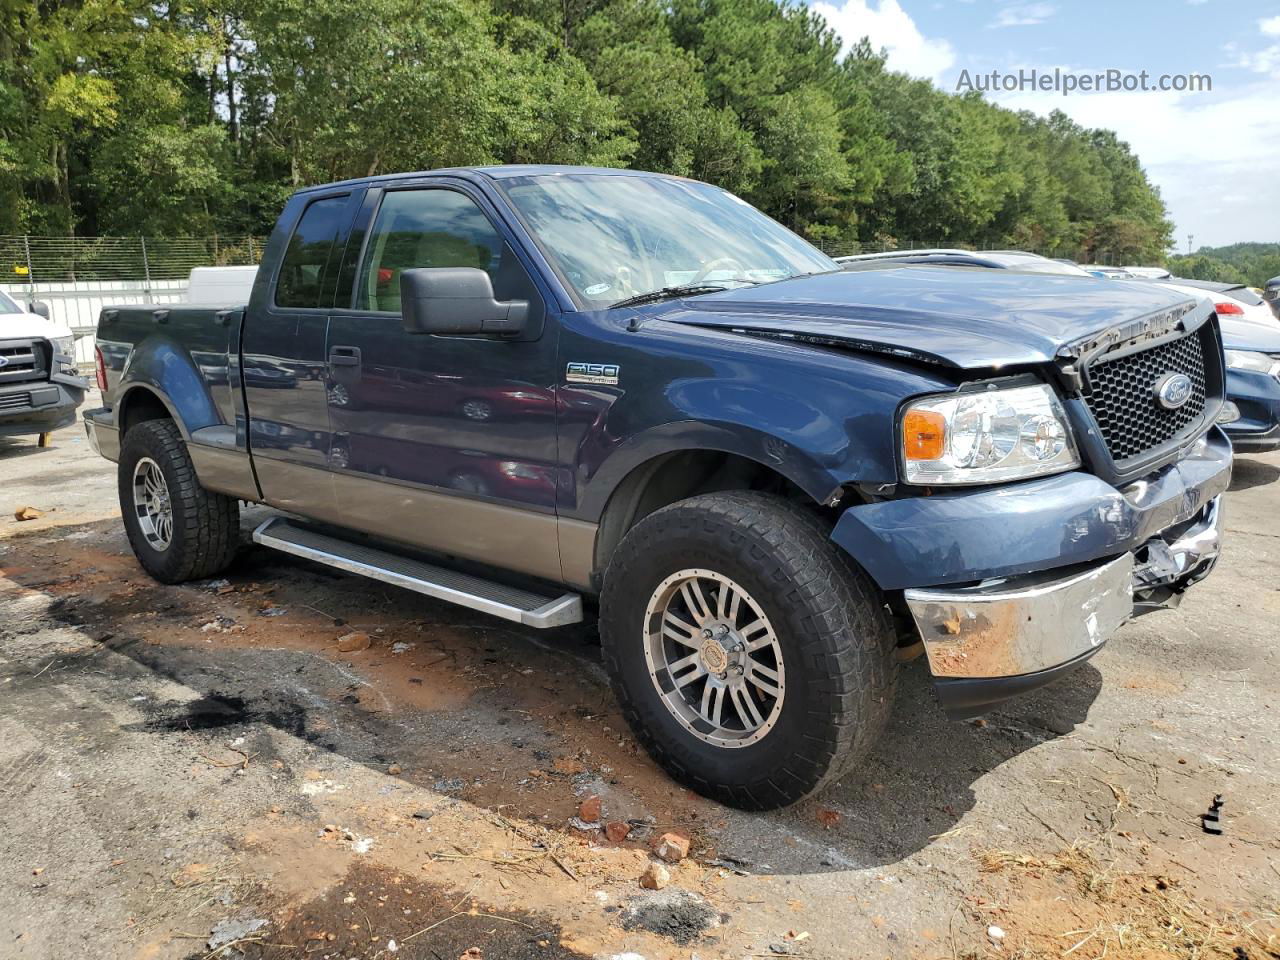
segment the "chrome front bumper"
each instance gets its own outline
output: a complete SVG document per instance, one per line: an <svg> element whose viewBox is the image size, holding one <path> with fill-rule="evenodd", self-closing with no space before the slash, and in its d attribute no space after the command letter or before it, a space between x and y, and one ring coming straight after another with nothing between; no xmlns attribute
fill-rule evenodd
<svg viewBox="0 0 1280 960"><path fill-rule="evenodd" d="M1222 513L1220 496L1211 501L1196 517L1172 531L1174 539L1154 538L1133 551L1106 562L1063 574L1056 571L984 582L960 589L909 589L903 594L924 644L928 662L943 704L953 716L971 716L1010 696L1045 684L1090 658L1120 626L1137 613L1177 603L1183 590L1207 576L1219 554Z"/></svg>

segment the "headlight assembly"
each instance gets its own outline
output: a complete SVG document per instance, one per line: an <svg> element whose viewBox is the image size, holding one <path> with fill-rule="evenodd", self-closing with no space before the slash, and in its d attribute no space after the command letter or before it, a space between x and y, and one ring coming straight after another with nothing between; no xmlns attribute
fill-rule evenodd
<svg viewBox="0 0 1280 960"><path fill-rule="evenodd" d="M51 342L54 356L55 370L60 373L77 373L75 357L75 336L64 337L52 338Z"/></svg>
<svg viewBox="0 0 1280 960"><path fill-rule="evenodd" d="M992 483L1056 473L1076 468L1081 464L1063 409L1053 390L1046 384L968 391L917 400L905 409L901 423L902 450L906 482L923 485Z"/></svg>
<svg viewBox="0 0 1280 960"><path fill-rule="evenodd" d="M1280 360L1262 353L1232 350L1225 350L1225 356L1227 368L1244 370L1269 374L1280 380Z"/></svg>

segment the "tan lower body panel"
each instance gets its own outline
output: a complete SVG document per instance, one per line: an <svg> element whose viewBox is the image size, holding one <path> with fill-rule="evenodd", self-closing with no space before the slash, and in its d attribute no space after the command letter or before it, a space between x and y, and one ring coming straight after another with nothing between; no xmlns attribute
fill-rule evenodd
<svg viewBox="0 0 1280 960"><path fill-rule="evenodd" d="M241 450L231 450L203 445L192 442L187 447L201 485L209 490L249 501L258 500L258 492L249 455Z"/></svg>
<svg viewBox="0 0 1280 960"><path fill-rule="evenodd" d="M592 575L595 571L595 550L598 524L577 520L561 518L558 522L560 556L563 582L578 589L593 591Z"/></svg>
<svg viewBox="0 0 1280 960"><path fill-rule="evenodd" d="M384 480L337 473L331 475L340 519L333 520L349 528L432 551L444 553L559 582L563 581L556 516Z"/></svg>

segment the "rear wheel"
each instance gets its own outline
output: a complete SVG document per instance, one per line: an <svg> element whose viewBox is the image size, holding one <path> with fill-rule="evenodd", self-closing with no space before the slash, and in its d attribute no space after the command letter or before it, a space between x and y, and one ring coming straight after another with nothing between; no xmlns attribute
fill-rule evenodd
<svg viewBox="0 0 1280 960"><path fill-rule="evenodd" d="M747 809L768 809L792 803L830 782L863 758L882 732L890 712L896 673L893 630L878 589L831 542L816 516L780 498L756 493L724 493L695 497L655 512L629 531L610 562L601 599L601 634L608 668L629 724L653 757L679 781L724 803Z"/></svg>
<svg viewBox="0 0 1280 960"><path fill-rule="evenodd" d="M199 483L193 465L177 425L170 420L149 420L132 427L124 437L118 469L119 497L124 524L133 552L146 571L162 582L175 583L208 577L222 571L232 560L239 538L239 511L236 499L205 490Z"/></svg>

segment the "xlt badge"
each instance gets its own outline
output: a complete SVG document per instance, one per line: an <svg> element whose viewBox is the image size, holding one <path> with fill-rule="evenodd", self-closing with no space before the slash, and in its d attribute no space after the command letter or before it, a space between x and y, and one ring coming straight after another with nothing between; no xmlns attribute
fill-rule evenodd
<svg viewBox="0 0 1280 960"><path fill-rule="evenodd" d="M616 364L605 364L578 362L571 362L567 364L566 379L568 383L583 383L601 385L617 385L619 381L620 367Z"/></svg>

